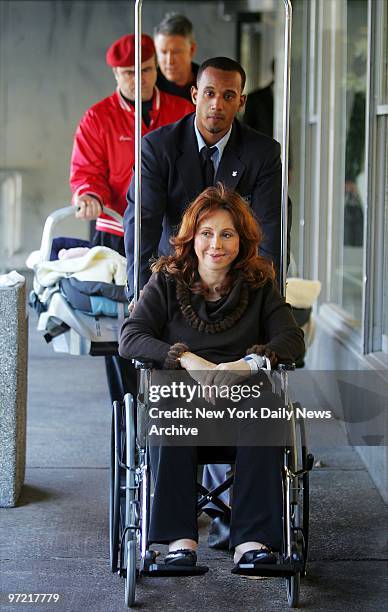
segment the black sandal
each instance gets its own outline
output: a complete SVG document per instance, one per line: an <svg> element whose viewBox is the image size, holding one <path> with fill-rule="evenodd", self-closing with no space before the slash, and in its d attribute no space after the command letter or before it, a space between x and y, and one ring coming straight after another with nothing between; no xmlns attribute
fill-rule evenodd
<svg viewBox="0 0 388 612"><path fill-rule="evenodd" d="M182 566L195 567L197 560L197 556L195 550L185 549L180 549L178 550L169 552L165 558L165 564L170 565Z"/></svg>
<svg viewBox="0 0 388 612"><path fill-rule="evenodd" d="M259 549L255 549L247 552L242 555L239 561L232 569L232 573L238 573L244 569L253 569L257 566L264 564L276 564L277 560L276 555L267 547Z"/></svg>

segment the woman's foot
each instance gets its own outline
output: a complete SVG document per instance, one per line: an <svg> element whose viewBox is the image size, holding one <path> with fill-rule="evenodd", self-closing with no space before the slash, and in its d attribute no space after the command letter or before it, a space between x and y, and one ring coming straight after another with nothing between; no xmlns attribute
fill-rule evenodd
<svg viewBox="0 0 388 612"><path fill-rule="evenodd" d="M189 566L193 567L196 565L197 559L196 551L197 547L197 542L193 540L189 539L180 539L170 543L169 548L169 552L165 558L165 563L169 565L184 566Z"/></svg>
<svg viewBox="0 0 388 612"><path fill-rule="evenodd" d="M234 559L234 563L237 564L241 561L240 560L245 553L253 551L257 551L270 552L270 549L265 545L259 542L253 541L249 542L245 542L235 547Z"/></svg>
<svg viewBox="0 0 388 612"><path fill-rule="evenodd" d="M191 539L179 539L174 541L170 542L169 547L169 552L171 552L184 549L195 551L197 550L198 545L196 541Z"/></svg>

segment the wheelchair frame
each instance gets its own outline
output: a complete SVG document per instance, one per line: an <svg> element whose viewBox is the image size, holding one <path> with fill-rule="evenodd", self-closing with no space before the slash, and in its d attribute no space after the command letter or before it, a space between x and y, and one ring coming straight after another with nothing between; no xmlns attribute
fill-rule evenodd
<svg viewBox="0 0 388 612"><path fill-rule="evenodd" d="M128 393L124 398L124 402L115 402L113 410L111 445L110 536L110 550L111 570L125 577L125 600L128 607L135 603L136 578L141 576L188 575L187 568L177 568L156 563L156 553L148 548L147 538L150 508L150 475L146 428L146 415L151 372L150 364L138 364L140 375L140 385L136 400ZM300 577L305 574L308 550L309 483L308 477L314 458L307 453L304 424L295 417L295 404L290 403L287 388L288 366L280 366L271 375L275 387L274 377L278 376L284 404L294 410L291 421L293 444L284 451L283 475L284 505L283 517L284 535L283 551L279 555L279 564L259 568L260 575L286 577L288 602L291 607L298 606ZM285 15L284 50L282 148L281 241L281 259L280 292L285 297L287 260L287 239L288 165L291 35L292 11L291 0L284 0ZM134 174L135 210L135 242L134 299L138 300L140 287L141 195L141 114L138 110L141 102L141 12L143 0L135 0L135 170ZM207 501L212 501L222 509L223 504L216 496L228 487L229 479L214 491L207 491L201 486L200 512ZM203 566L190 567L190 574L202 574L209 570ZM258 574L258 567L244 567L244 574ZM139 568L136 564L137 540L139 544L140 557Z"/></svg>
<svg viewBox="0 0 388 612"><path fill-rule="evenodd" d="M148 415L148 392L151 380L151 365L137 362L136 366L140 371L139 391L136 399L130 394L126 394L123 402L115 402L113 408L111 444L110 532L110 555L111 571L125 577L125 602L130 608L135 602L136 581L142 576L158 577L163 576L200 575L208 571L209 567L197 565L193 568L170 566L156 562L156 551L150 550L148 539L151 482L147 433ZM270 373L273 392L278 391L285 406L292 408L291 431L292 444L284 449L282 473L283 479L283 547L276 564L256 566L249 564L242 566L240 573L246 575L281 577L286 579L288 605L297 608L299 600L300 580L306 573L308 550L309 522L309 474L315 458L307 452L304 421L295 417L295 410L298 405L290 402L288 394L288 371L295 367L281 365ZM206 505L210 500L224 511L229 509L217 496L234 483L232 476L211 492L198 483L198 490L201 495L197 503L198 516Z"/></svg>

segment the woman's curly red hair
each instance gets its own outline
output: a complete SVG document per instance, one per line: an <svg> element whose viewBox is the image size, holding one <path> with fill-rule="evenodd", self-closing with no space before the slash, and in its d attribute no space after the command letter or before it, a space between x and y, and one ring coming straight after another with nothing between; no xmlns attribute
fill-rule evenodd
<svg viewBox="0 0 388 612"><path fill-rule="evenodd" d="M258 248L263 236L262 231L248 204L237 192L230 190L218 182L217 186L206 188L188 207L185 212L177 235L171 238L170 242L174 248L174 255L160 257L152 266L152 272L164 271L173 276L192 289L198 274L198 261L194 249L194 240L198 227L204 218L218 210L226 210L231 216L240 240L239 254L232 264L232 268L229 274L232 281L239 274L253 289L262 286L268 280L274 280L275 276L273 264L258 254Z"/></svg>

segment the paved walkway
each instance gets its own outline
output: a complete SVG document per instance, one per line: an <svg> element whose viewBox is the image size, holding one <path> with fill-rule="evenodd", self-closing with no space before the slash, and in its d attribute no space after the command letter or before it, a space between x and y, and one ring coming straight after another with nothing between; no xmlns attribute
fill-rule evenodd
<svg viewBox="0 0 388 612"><path fill-rule="evenodd" d="M1 610L35 610L83 612L116 612L123 609L124 580L110 574L108 558L108 482L110 413L102 359L54 354L33 329L36 323L35 316L31 314L30 329L28 432L28 457L25 487L18 508L0 510L2 575L0 585L2 596ZM313 611L375 611L385 608L387 601L384 554L384 529L388 517L381 498L357 454L345 446L332 450L319 447L319 440L312 440L312 450L323 465L312 472L311 557L308 576L301 586L301 607ZM228 611L255 610L260 611L287 610L285 583L279 579L252 580L230 574L231 558L228 554L209 550L206 546L206 527L203 523L200 559L212 568L204 577L143 579L138 591L139 610ZM59 593L60 601L56 604L5 604L4 592L27 593Z"/></svg>

